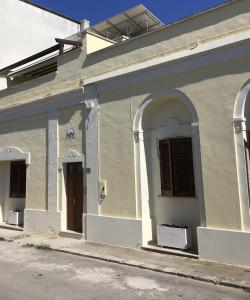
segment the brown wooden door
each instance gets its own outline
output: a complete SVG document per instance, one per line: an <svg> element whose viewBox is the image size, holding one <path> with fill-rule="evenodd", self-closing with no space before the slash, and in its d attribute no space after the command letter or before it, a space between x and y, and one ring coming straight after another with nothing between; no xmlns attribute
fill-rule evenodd
<svg viewBox="0 0 250 300"><path fill-rule="evenodd" d="M82 225L83 203L83 171L81 163L68 163L67 166L67 226L68 230L70 230L78 232L82 232Z"/></svg>

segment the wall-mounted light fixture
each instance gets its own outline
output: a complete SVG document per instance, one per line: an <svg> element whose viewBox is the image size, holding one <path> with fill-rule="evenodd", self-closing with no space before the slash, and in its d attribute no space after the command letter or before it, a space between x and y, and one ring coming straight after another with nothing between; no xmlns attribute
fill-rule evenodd
<svg viewBox="0 0 250 300"><path fill-rule="evenodd" d="M76 137L76 130L72 128L73 129L69 129L66 134L66 138L71 139L75 139Z"/></svg>

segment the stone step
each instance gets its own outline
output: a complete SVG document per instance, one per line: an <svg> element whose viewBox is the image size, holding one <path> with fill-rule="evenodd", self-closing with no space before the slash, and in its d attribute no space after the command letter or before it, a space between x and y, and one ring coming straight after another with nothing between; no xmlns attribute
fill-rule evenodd
<svg viewBox="0 0 250 300"><path fill-rule="evenodd" d="M149 251L156 252L164 254L164 253L167 254L186 257L197 259L200 257L197 254L172 248L169 248L161 247L155 244L150 244L152 245L147 245L142 247L143 250Z"/></svg>
<svg viewBox="0 0 250 300"><path fill-rule="evenodd" d="M18 231L24 231L23 227L12 225L5 223L0 223L0 228L11 230Z"/></svg>
<svg viewBox="0 0 250 300"><path fill-rule="evenodd" d="M83 239L83 237L82 233L80 233L72 231L66 230L68 231L61 231L59 234L60 237L71 238L81 240L79 239Z"/></svg>

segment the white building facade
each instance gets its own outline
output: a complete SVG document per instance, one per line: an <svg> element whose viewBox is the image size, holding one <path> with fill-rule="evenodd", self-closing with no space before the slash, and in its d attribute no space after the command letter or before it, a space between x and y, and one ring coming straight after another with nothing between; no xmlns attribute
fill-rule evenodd
<svg viewBox="0 0 250 300"><path fill-rule="evenodd" d="M154 19L159 26L151 32L140 32L135 36L115 42L105 38L107 21L76 36L75 47L41 63L17 71L7 70L8 88L0 92L0 222L7 222L10 208L23 202L24 220L24 230L42 233L60 234L70 231L80 234L86 240L135 248L157 247L157 226L168 223L190 227L192 236L192 252L201 258L233 264L250 266L250 224L249 161L250 128L249 124L250 108L250 66L249 61L250 32L249 21L250 13L249 0L234 1L170 25L163 26Z"/></svg>

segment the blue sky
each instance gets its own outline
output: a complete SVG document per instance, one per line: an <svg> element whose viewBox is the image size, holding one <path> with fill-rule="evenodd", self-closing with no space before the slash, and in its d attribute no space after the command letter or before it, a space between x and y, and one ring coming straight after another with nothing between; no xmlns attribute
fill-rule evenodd
<svg viewBox="0 0 250 300"><path fill-rule="evenodd" d="M36 3L56 11L77 20L88 19L92 25L97 23L120 12L128 9L141 3L145 5L149 9L160 19L165 23L170 23L174 21L201 11L222 3L228 2L228 0L94 0L92 1L86 0L34 0L31 2Z"/></svg>

